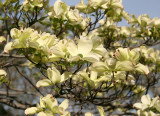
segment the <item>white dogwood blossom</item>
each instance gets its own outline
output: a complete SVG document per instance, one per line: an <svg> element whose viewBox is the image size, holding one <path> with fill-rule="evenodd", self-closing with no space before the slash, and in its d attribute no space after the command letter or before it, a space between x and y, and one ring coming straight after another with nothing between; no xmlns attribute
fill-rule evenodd
<svg viewBox="0 0 160 116"><path fill-rule="evenodd" d="M47 70L48 79L39 80L36 85L38 87L43 87L50 86L55 84L64 82L65 81L70 78L72 77L70 76L72 76L70 72L65 72L61 75L59 71L54 67L51 68L53 69L49 68Z"/></svg>
<svg viewBox="0 0 160 116"><path fill-rule="evenodd" d="M60 1L62 0L57 0L54 5L52 9L51 8L49 14L48 12L49 17L58 18L58 19L62 18L64 21L66 18L66 16L65 16L68 12L70 8L70 7L65 4L65 2Z"/></svg>
<svg viewBox="0 0 160 116"><path fill-rule="evenodd" d="M160 116L160 114L158 113L159 114L154 113L156 112L155 110L154 112L150 109L156 108L154 109L157 110L159 112L160 111L160 107L159 103L160 101L159 97L156 97L151 99L150 95L148 93L147 95L143 95L141 98L141 103L136 103L132 106L138 109L137 113L138 115L139 116L143 116L141 115L148 116Z"/></svg>
<svg viewBox="0 0 160 116"><path fill-rule="evenodd" d="M54 116L58 115L63 116L70 116L69 100L64 100L59 106L57 99L53 97L68 98L74 101L83 108L84 104L92 104L97 106L97 111L101 116L110 115L116 115L128 113L136 113L133 109L138 109L137 114L140 116L159 116L160 110L160 102L159 97L151 98L147 92L148 92L154 96L157 92L156 88L159 77L160 55L159 47L160 29L160 19L156 17L152 19L146 14L138 16L125 12L121 0L81 0L76 6L68 6L64 1L56 0L53 6L48 5L49 0L24 0L20 4L18 0L6 0L3 2L0 1L0 9L4 10L0 19L4 24L9 25L3 29L0 38L0 45L5 48L1 52L0 57L10 57L13 59L24 57L23 62L6 61L1 63L0 76L0 84L7 81L8 77L6 76L9 68L14 66L18 70L20 65L24 70L17 71L23 76L20 72L23 71L27 75L26 77L31 76L28 74L34 74L32 79L34 80L32 84L30 80L26 78L36 89L39 93L43 94L51 93L44 97L40 97L40 103L38 103L36 107L30 107L25 110L25 115L33 115L37 113L37 116ZM76 114L85 113L84 116L93 116L94 113L82 109ZM119 21L126 20L129 24L125 26L120 26ZM136 103L138 97L146 93L148 95L143 95L140 103ZM7 87L13 83L6 83ZM30 85L25 88L29 91ZM41 87L45 87L46 91L42 92L44 88ZM29 107L29 103L24 106ZM10 19L14 19L13 21L9 22ZM152 89L156 89L153 93ZM10 94L7 93L8 98ZM127 107L131 106L132 103L133 107ZM18 10L12 10L16 8ZM100 106L101 104L105 107Z"/></svg>
<svg viewBox="0 0 160 116"><path fill-rule="evenodd" d="M56 114L60 114L60 116L70 116L70 113L68 111L64 111L68 108L69 104L69 100L67 99L65 99L58 107L58 103L57 99L56 99L50 94L48 94L48 95L44 97L40 97L40 103L36 105L38 106L36 107L27 108L25 111L25 114L28 115L32 115L36 113L38 113L38 116L52 116Z"/></svg>
<svg viewBox="0 0 160 116"><path fill-rule="evenodd" d="M81 60L85 60L91 62L99 61L99 60L101 57L100 53L101 55L103 51L103 46L99 45L101 44L95 46L94 42L96 41L94 39L90 39L82 36L78 41L77 46L73 40L70 40L68 43L67 51L68 50L71 56L70 61L77 61L81 59Z"/></svg>

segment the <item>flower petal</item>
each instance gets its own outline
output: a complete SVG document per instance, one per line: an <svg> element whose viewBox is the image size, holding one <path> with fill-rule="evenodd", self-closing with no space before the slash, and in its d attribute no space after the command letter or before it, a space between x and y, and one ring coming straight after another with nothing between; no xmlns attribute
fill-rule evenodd
<svg viewBox="0 0 160 116"><path fill-rule="evenodd" d="M94 116L92 113L88 112L87 113L86 111L85 116Z"/></svg>
<svg viewBox="0 0 160 116"><path fill-rule="evenodd" d="M62 110L66 110L68 108L69 104L69 100L67 99L66 99L58 106L64 109Z"/></svg>
<svg viewBox="0 0 160 116"><path fill-rule="evenodd" d="M142 104L149 105L151 104L151 98L149 94L145 95L144 94L141 98L141 100Z"/></svg>
<svg viewBox="0 0 160 116"><path fill-rule="evenodd" d="M108 70L109 70L109 66L108 68L107 65L103 62L97 62L93 63L92 67L93 71L100 72L104 72Z"/></svg>
<svg viewBox="0 0 160 116"><path fill-rule="evenodd" d="M105 114L104 110L102 106L97 106L98 111L99 109L100 116L105 116Z"/></svg>
<svg viewBox="0 0 160 116"><path fill-rule="evenodd" d="M69 40L68 43L67 49L69 53L73 56L76 56L78 54L78 50L76 45L73 40Z"/></svg>
<svg viewBox="0 0 160 116"><path fill-rule="evenodd" d="M90 53L91 49L92 51L93 45L92 40L84 38L83 38L79 40L78 43L78 53L83 55L83 57L89 53Z"/></svg>
<svg viewBox="0 0 160 116"><path fill-rule="evenodd" d="M54 67L51 68L53 69L49 68L47 69L47 73L48 77L52 82L53 83L55 84L60 82L61 80L61 76L59 71Z"/></svg>
<svg viewBox="0 0 160 116"><path fill-rule="evenodd" d="M29 107L31 108L27 108L25 111L25 114L28 115L32 115L38 112L38 108L36 107Z"/></svg>
<svg viewBox="0 0 160 116"><path fill-rule="evenodd" d="M39 88L40 87L44 87L51 86L53 83L48 79L45 79L38 81L36 84L37 87Z"/></svg>
<svg viewBox="0 0 160 116"><path fill-rule="evenodd" d="M149 73L149 69L148 66L143 65L143 64L140 63L136 65L136 70L147 75Z"/></svg>

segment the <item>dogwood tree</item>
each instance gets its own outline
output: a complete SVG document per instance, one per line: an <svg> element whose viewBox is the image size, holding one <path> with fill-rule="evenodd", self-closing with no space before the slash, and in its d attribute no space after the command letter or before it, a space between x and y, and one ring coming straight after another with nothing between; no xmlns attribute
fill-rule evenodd
<svg viewBox="0 0 160 116"><path fill-rule="evenodd" d="M38 114L38 116L50 116L59 115L63 116L78 115L92 116L99 114L102 116L108 115L123 115L156 116L160 115L160 100L158 96L160 62L159 49L155 49L155 45L159 45L160 39L160 19L156 17L152 19L146 14L137 17L133 14L130 14L125 11L122 4L122 0L89 0L85 2L82 0L75 6L70 6L60 0L55 1L53 6L49 6L49 0L25 0L21 2L20 0L6 0L0 2L1 24L0 35L1 52L0 57L2 60L0 72L0 81L1 85L0 96L0 103L19 109L23 109L26 115ZM118 26L123 18L128 22L128 26ZM150 96L154 97L152 100Z"/></svg>

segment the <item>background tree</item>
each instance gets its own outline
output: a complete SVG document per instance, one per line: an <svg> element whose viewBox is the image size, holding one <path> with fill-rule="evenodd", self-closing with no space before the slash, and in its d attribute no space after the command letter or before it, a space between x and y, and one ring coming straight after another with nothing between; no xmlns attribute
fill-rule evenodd
<svg viewBox="0 0 160 116"><path fill-rule="evenodd" d="M159 44L160 26L160 19L156 18L151 19L147 14L141 15L137 17L125 12L121 0L88 0L87 4L82 0L75 6L71 7L59 0L55 2L54 6L50 6L48 0L25 0L21 2L17 0L0 1L1 25L0 34L1 52L0 56L1 60L0 81L1 81L0 98L0 102L17 109L25 110L26 115L38 113L39 116L51 116L55 114L68 115L87 115L98 114L98 109L101 116L105 115L137 115L136 112L135 108L139 109L138 115L150 115L159 113L159 98L152 99L147 95L141 98L142 103L135 104L140 99L143 94L149 94L153 96L159 95L158 91L159 71L159 66L160 62L159 51L154 49L155 45ZM118 26L118 22L122 21L123 18L129 23L128 26ZM40 96L40 103L36 105L39 99ZM147 99L151 101L146 103ZM58 99L59 103L57 102L56 98ZM70 103L70 107L67 108Z"/></svg>

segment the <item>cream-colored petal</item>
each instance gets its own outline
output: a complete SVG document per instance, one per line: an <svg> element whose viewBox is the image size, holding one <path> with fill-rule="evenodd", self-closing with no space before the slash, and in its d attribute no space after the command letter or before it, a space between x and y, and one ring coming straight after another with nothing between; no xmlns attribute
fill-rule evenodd
<svg viewBox="0 0 160 116"><path fill-rule="evenodd" d="M93 62L92 69L93 70L99 72L104 72L110 69L108 68L110 67L107 67L106 63L102 62L95 62L94 64Z"/></svg>
<svg viewBox="0 0 160 116"><path fill-rule="evenodd" d="M83 57L89 53L90 53L93 47L93 45L92 40L84 38L83 38L79 40L78 43L78 53L83 55Z"/></svg>
<svg viewBox="0 0 160 116"><path fill-rule="evenodd" d="M73 56L76 56L78 54L78 50L76 45L73 40L69 40L68 42L67 49L69 53Z"/></svg>
<svg viewBox="0 0 160 116"><path fill-rule="evenodd" d="M32 115L38 112L38 108L36 107L29 107L31 108L27 108L25 111L25 114L28 115Z"/></svg>
<svg viewBox="0 0 160 116"><path fill-rule="evenodd" d="M143 104L148 105L148 107L151 103L151 98L149 94L145 95L144 94L141 98L142 105Z"/></svg>
<svg viewBox="0 0 160 116"><path fill-rule="evenodd" d="M61 76L59 71L54 67L51 68L53 69L49 68L47 69L47 73L48 77L52 82L53 83L55 84L60 82L61 80Z"/></svg>
<svg viewBox="0 0 160 116"><path fill-rule="evenodd" d="M37 87L39 88L40 87L44 87L51 86L53 83L48 79L45 79L38 81L36 84Z"/></svg>
<svg viewBox="0 0 160 116"><path fill-rule="evenodd" d="M69 104L69 100L67 99L66 99L58 106L64 109L62 110L66 110L68 108Z"/></svg>
<svg viewBox="0 0 160 116"><path fill-rule="evenodd" d="M102 106L97 106L98 111L99 109L100 116L105 116L105 114L104 110Z"/></svg>

